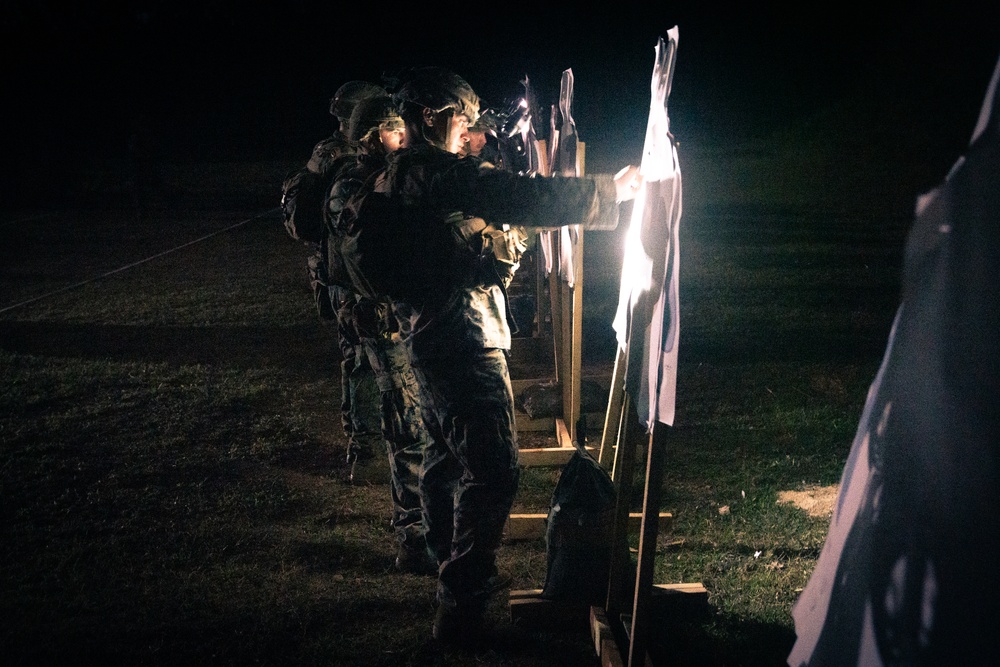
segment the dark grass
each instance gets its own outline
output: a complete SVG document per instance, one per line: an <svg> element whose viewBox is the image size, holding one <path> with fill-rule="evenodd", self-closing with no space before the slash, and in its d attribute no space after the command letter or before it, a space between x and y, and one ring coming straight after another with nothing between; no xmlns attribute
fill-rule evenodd
<svg viewBox="0 0 1000 667"><path fill-rule="evenodd" d="M305 248L287 238L274 215L238 225L263 209L232 205L232 196L215 207L7 215L0 225L2 308L64 288L204 236L216 234L179 251L0 314L0 495L3 499L0 541L0 647L10 664L115 665L596 665L587 628L552 629L511 626L502 594L491 608L493 642L476 650L442 648L429 640L434 581L393 572L387 487L344 485L343 441L338 422L339 375L333 330L316 319L304 279ZM781 665L795 637L789 611L818 557L829 521L776 502L778 491L836 483L894 314L904 221L828 216L709 215L692 211L682 226L682 336L676 425L670 429L662 510L674 513L674 528L659 539L656 582L703 582L709 591L710 607L655 620L653 652L666 665ZM586 368L609 373L614 350L609 323L616 300L616 233L588 236ZM500 564L516 589L541 587L545 573L545 543L505 543ZM526 468L515 511L545 511L559 471ZM514 358L514 376L534 377L540 366ZM525 435L523 446L546 441L544 435Z"/></svg>

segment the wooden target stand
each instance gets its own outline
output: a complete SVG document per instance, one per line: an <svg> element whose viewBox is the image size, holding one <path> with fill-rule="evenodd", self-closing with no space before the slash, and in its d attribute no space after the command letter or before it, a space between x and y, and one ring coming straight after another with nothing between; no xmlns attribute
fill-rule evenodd
<svg viewBox="0 0 1000 667"><path fill-rule="evenodd" d="M590 630L596 652L603 667L652 665L648 652L651 619L669 614L690 615L706 609L708 601L707 589L700 583L674 584L653 584L657 538L660 530L670 527L669 514L659 512L665 464L668 426L656 422L646 444L642 511L640 515L637 562L632 564L628 549L631 518L629 507L639 460L638 444L628 431L639 426L625 388L625 371L629 351L618 349L607 414L598 460L605 466L611 463L617 496L612 543L613 560L610 568L607 597L603 606L592 606L589 611Z"/></svg>
<svg viewBox="0 0 1000 667"><path fill-rule="evenodd" d="M562 409L560 415L533 419L521 411L516 415L518 432L553 432L556 443L554 447L524 448L519 449L519 462L522 467L559 467L565 465L576 450L575 445L581 413L583 258L583 229L572 239L575 283L573 287L559 277L556 267L546 276L540 249L540 240L536 236L535 290L536 318L539 326L529 344L534 346L532 353L538 354L540 346L551 345L554 373L550 378L511 379L515 396L529 387L545 383L557 383L561 389ZM505 540L541 539L545 533L547 513L514 513L509 516L505 529ZM558 264L563 239L558 229L552 232L553 262ZM585 161L585 143L579 141L577 151L578 173L582 174ZM543 174L549 174L544 140L540 142ZM588 445L588 450L596 456L598 448ZM589 418L598 419L603 415L593 413ZM547 319L551 327L542 326Z"/></svg>
<svg viewBox="0 0 1000 667"><path fill-rule="evenodd" d="M619 349L615 362L600 447L587 446L604 468L610 467L617 494L612 542L614 558L609 572L607 597L603 606L541 598L542 589L511 590L509 600L511 623L536 627L589 628L595 651L604 667L652 665L648 652L648 636L651 617L707 607L707 591L701 583L675 584L653 584L657 534L671 530L672 514L659 511L666 448L665 437L668 426L657 424L648 438L642 512L630 512L634 478L639 456L634 442L630 438L632 408L623 384L628 351ZM555 373L552 379L511 380L515 394L539 382L554 381L562 385L563 416L534 420L518 414L518 432L554 429L557 447L519 449L521 466L563 466L573 454L581 409L583 258L583 230L572 240L575 283L572 288L552 270L546 278L541 261L536 262L536 316L540 324L545 320L545 283L547 279ZM541 539L545 534L547 514L510 514L505 529L505 540ZM629 540L638 530L638 559L634 565L630 559ZM579 171L582 175L585 146L581 141L578 148ZM561 234L553 242L553 256L558 262Z"/></svg>
<svg viewBox="0 0 1000 667"><path fill-rule="evenodd" d="M696 615L708 608L708 592L701 583L653 584L657 536L670 530L673 515L659 511L665 462L667 425L656 424L647 441L642 509L640 513L629 512L635 476L640 461L638 444L628 431L638 426L624 386L624 373L628 352L618 350L598 460L606 467L611 464L617 497L613 522L612 549L613 558L608 578L607 596L602 606L541 598L542 589L516 590L510 592L509 606L511 622L523 626L566 629L588 628L602 667L629 667L652 666L649 650L650 630L654 619ZM632 563L629 542L638 530L638 560ZM532 537L544 536L544 515L538 533Z"/></svg>

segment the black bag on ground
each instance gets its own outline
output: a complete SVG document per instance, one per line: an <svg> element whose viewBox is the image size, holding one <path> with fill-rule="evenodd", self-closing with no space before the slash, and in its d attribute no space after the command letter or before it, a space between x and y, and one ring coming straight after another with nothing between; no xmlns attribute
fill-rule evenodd
<svg viewBox="0 0 1000 667"><path fill-rule="evenodd" d="M325 235L325 224L323 218L323 210L330 179L303 167L288 175L282 185L281 207L283 220L286 230L293 239L307 242L318 243L322 241Z"/></svg>
<svg viewBox="0 0 1000 667"><path fill-rule="evenodd" d="M603 605L606 598L611 562L616 493L614 484L608 472L580 445L565 465L553 493L548 516L546 535L547 569L545 583L541 594L543 598Z"/></svg>

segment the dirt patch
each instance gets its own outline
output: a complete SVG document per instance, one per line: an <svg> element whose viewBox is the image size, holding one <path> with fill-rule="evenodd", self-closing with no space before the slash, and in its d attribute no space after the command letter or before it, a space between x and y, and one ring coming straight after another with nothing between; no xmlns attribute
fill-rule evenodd
<svg viewBox="0 0 1000 667"><path fill-rule="evenodd" d="M799 491L783 491L778 494L778 503L791 504L805 511L813 517L831 516L840 485L831 485L829 486L811 486Z"/></svg>

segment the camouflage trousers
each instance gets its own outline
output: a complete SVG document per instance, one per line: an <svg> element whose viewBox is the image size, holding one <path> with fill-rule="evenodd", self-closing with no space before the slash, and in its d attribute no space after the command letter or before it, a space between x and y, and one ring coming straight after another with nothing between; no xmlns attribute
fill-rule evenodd
<svg viewBox="0 0 1000 667"><path fill-rule="evenodd" d="M419 483L428 436L421 417L417 382L406 348L397 338L364 338L361 344L368 364L372 370L379 394L379 406L381 434L385 441L388 456L393 506L392 525L395 537L401 547L409 550L422 552L426 550L425 531Z"/></svg>
<svg viewBox="0 0 1000 667"><path fill-rule="evenodd" d="M363 365L359 368L358 354L359 342L349 305L353 302L353 296L348 290L332 284L328 289L331 306L336 315L337 341L341 357L340 369L341 393L340 414L344 432L351 447L356 420L352 406L352 395L356 393L351 384L360 386L366 382L373 383L370 367L362 357ZM360 399L368 392L363 388L358 391Z"/></svg>
<svg viewBox="0 0 1000 667"><path fill-rule="evenodd" d="M348 448L353 450L363 459L369 459L373 456L380 456L385 447L384 440L380 425L379 394L376 377L363 345L356 345L349 359L342 362L342 369L346 376L346 383L342 388L342 396L347 395L346 403L349 441Z"/></svg>
<svg viewBox="0 0 1000 667"><path fill-rule="evenodd" d="M438 602L444 607L475 612L481 610L490 594L490 580L496 573L496 553L516 494L519 477L517 440L514 419L514 403L505 350L484 349L467 355L414 359L425 424L430 438L424 456L420 489L424 507L428 546L439 562Z"/></svg>

